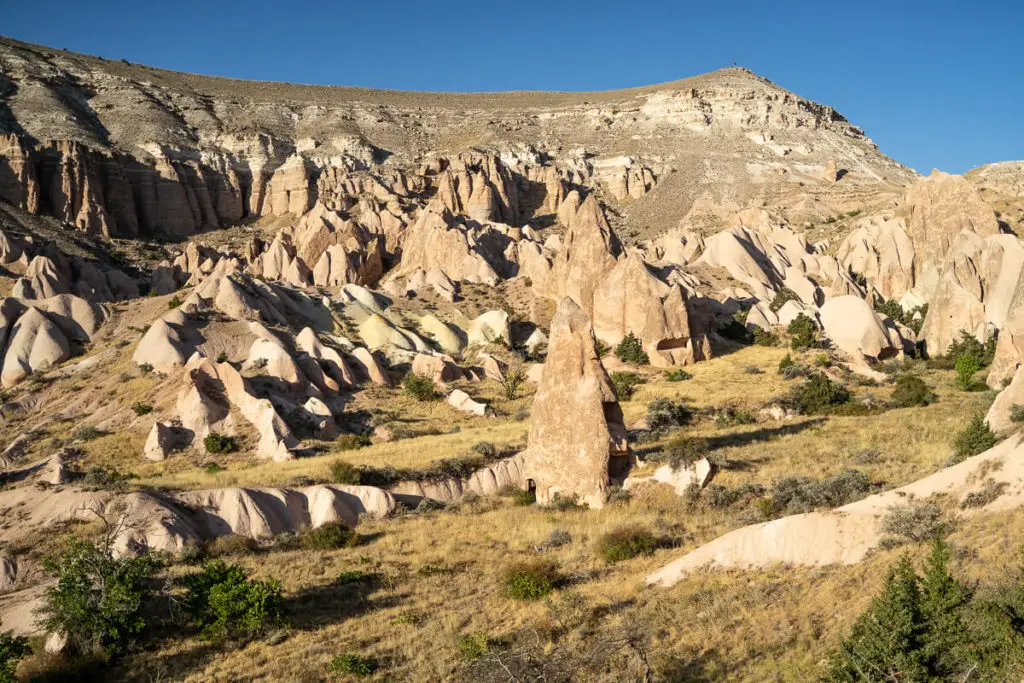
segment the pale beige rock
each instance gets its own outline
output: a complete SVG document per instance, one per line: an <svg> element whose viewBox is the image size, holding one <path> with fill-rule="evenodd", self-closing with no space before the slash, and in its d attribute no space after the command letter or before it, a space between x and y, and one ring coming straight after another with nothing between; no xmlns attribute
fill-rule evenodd
<svg viewBox="0 0 1024 683"><path fill-rule="evenodd" d="M31 374L46 370L70 357L70 349L68 341L60 329L35 307L29 307L17 320L11 328L0 375L0 382L6 388L18 384Z"/></svg>
<svg viewBox="0 0 1024 683"><path fill-rule="evenodd" d="M350 357L353 363L353 368L360 377L373 383L385 386L391 386L391 380L387 373L371 352L366 347L356 347L351 352Z"/></svg>
<svg viewBox="0 0 1024 683"><path fill-rule="evenodd" d="M710 481L715 469L706 458L702 458L691 466L680 467L675 469L669 464L660 466L647 476L632 473L622 482L623 490L631 490L648 483L662 483L671 487L680 497L691 494L693 488L702 489Z"/></svg>
<svg viewBox="0 0 1024 683"><path fill-rule="evenodd" d="M161 318L152 323L138 344L132 356L132 362L136 365L148 364L156 371L163 374L167 374L177 367L184 365L187 359L186 348L178 331L173 326Z"/></svg>
<svg viewBox="0 0 1024 683"><path fill-rule="evenodd" d="M445 354L458 354L465 346L464 333L457 328L444 322L430 313L420 318L420 327L425 334L435 341Z"/></svg>
<svg viewBox="0 0 1024 683"><path fill-rule="evenodd" d="M150 461L163 461L174 450L181 446L181 440L177 430L173 423L158 421L153 425L144 447L144 456Z"/></svg>
<svg viewBox="0 0 1024 683"><path fill-rule="evenodd" d="M563 496L577 495L583 503L598 508L604 504L609 484L610 471L618 470L619 460L626 456L625 429L613 387L598 358L595 338L588 318L579 305L567 297L561 301L551 324L549 350L531 412L530 431L524 465L525 477L533 481L538 502L547 505L556 494Z"/></svg>
<svg viewBox="0 0 1024 683"><path fill-rule="evenodd" d="M511 346L511 333L508 313L501 310L492 310L484 313L471 321L467 329L468 343L472 345L485 345L491 343L499 343Z"/></svg>
<svg viewBox="0 0 1024 683"><path fill-rule="evenodd" d="M447 402L458 411L480 416L487 416L488 406L483 403L475 401L465 392L456 388L447 396Z"/></svg>
<svg viewBox="0 0 1024 683"><path fill-rule="evenodd" d="M985 420L991 430L998 433L1007 432L1018 428L1018 424L1014 423L1010 418L1014 405L1024 406L1024 373L1018 368L1009 384L999 392L987 413Z"/></svg>
<svg viewBox="0 0 1024 683"><path fill-rule="evenodd" d="M6 555L0 556L0 594L10 593L14 588L15 582L17 578L17 563L15 559Z"/></svg>
<svg viewBox="0 0 1024 683"><path fill-rule="evenodd" d="M877 360L885 360L902 352L902 346L891 340L888 331L879 317L864 299L854 296L844 296L827 300L820 309L819 318L825 335L838 348L856 358L865 357Z"/></svg>

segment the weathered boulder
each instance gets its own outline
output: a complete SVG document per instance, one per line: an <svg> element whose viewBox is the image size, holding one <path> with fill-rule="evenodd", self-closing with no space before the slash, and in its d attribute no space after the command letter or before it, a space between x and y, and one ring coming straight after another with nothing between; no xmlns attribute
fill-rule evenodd
<svg viewBox="0 0 1024 683"><path fill-rule="evenodd" d="M1007 432L1015 429L1019 426L1011 420L1011 413L1015 405L1024 406L1024 373L1018 368L1009 384L999 392L986 415L985 419L990 429L996 432Z"/></svg>
<svg viewBox="0 0 1024 683"><path fill-rule="evenodd" d="M490 343L499 343L511 346L511 334L508 314L501 310L492 310L484 313L471 321L467 329L468 343L483 345Z"/></svg>
<svg viewBox="0 0 1024 683"><path fill-rule="evenodd" d="M187 345L183 343L181 335L175 327L161 318L152 323L138 344L132 356L132 362L137 365L150 365L156 371L163 374L169 373L173 368L184 365L187 359Z"/></svg>
<svg viewBox="0 0 1024 683"><path fill-rule="evenodd" d="M451 406L460 411L479 416L486 416L488 408L486 404L474 400L465 392L456 388L447 396L447 401Z"/></svg>
<svg viewBox="0 0 1024 683"><path fill-rule="evenodd" d="M144 445L144 456L150 461L162 461L173 451L183 446L183 440L179 429L171 422L156 421L153 426Z"/></svg>
<svg viewBox="0 0 1024 683"><path fill-rule="evenodd" d="M827 300L820 310L819 317L824 333L835 346L856 358L863 356L878 360L884 360L902 352L902 346L893 343L885 326L879 317L864 299L854 296L843 296Z"/></svg>

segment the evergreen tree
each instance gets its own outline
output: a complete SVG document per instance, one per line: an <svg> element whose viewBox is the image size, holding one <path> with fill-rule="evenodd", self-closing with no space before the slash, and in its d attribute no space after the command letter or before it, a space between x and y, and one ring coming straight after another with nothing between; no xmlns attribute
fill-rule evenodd
<svg viewBox="0 0 1024 683"><path fill-rule="evenodd" d="M857 619L848 638L844 639L831 660L829 678L833 681L899 681L903 683L913 683L929 681L932 663L927 645L928 629L923 609L920 582L908 556L903 555L895 567L890 569L882 593L873 600L870 608Z"/></svg>
<svg viewBox="0 0 1024 683"><path fill-rule="evenodd" d="M966 629L962 615L970 597L966 589L957 582L949 573L950 548L939 535L933 541L931 551L925 562L923 575L920 581L922 614L927 624L927 638L926 647L929 658L935 662L937 675L947 676L961 670L971 658L965 636Z"/></svg>

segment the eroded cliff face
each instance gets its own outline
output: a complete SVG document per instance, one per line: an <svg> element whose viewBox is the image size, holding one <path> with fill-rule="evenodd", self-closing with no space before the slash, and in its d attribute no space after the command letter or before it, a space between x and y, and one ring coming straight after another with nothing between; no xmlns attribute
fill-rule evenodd
<svg viewBox="0 0 1024 683"><path fill-rule="evenodd" d="M188 235L260 216L301 215L320 202L334 210L351 211L370 200L400 216L404 202L424 203L436 195L453 213L515 225L554 214L566 194L576 186L598 192L606 202L621 205L621 220L655 227L677 223L704 192L729 205L763 194L767 188L813 180L827 188L839 172L870 185L901 186L913 173L881 155L862 132L829 107L809 102L739 68L663 85L604 93L510 93L487 95L409 93L237 81L167 72L5 40L0 40L0 198L32 213L52 215L82 231L111 236ZM670 176L672 201L643 203Z"/></svg>

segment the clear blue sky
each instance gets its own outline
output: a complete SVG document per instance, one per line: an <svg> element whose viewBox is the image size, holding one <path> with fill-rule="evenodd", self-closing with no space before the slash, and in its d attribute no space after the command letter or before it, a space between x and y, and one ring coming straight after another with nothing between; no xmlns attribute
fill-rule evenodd
<svg viewBox="0 0 1024 683"><path fill-rule="evenodd" d="M1024 3L1019 0L897 0L752 2L747 0L616 2L394 0L325 2L206 0L116 2L112 0L0 0L0 33L22 40L170 69L241 78L416 90L489 91L517 89L596 90L651 84L694 75L738 63L803 96L833 106L866 131L886 154L927 174L934 166L954 173L997 160L1024 159L1024 46Z"/></svg>

